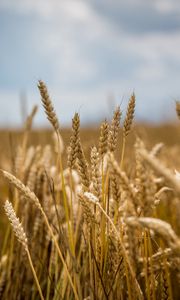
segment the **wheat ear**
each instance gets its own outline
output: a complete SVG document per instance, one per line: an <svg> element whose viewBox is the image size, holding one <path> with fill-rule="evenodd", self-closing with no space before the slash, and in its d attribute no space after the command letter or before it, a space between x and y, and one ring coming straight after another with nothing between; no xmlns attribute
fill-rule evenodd
<svg viewBox="0 0 180 300"><path fill-rule="evenodd" d="M121 169L123 167L123 163L125 151L126 138L130 132L131 129L134 116L135 108L135 103L136 99L135 98L135 94L133 93L130 98L127 109L126 115L123 126L123 142L122 147L121 160L120 165Z"/></svg>
<svg viewBox="0 0 180 300"><path fill-rule="evenodd" d="M48 119L54 128L57 133L59 130L59 122L57 117L51 100L45 83L41 80L39 80L38 85L39 90L41 95L41 100L44 107L45 111L46 114Z"/></svg>
<svg viewBox="0 0 180 300"><path fill-rule="evenodd" d="M76 112L72 120L72 134L70 140L70 144L68 150L68 159L67 163L69 168L72 169L74 168L76 162L78 149L79 140L79 136L80 120L78 112L77 114Z"/></svg>
<svg viewBox="0 0 180 300"><path fill-rule="evenodd" d="M130 98L127 109L126 115L123 126L123 136L126 137L129 133L131 129L134 116L135 108L135 103L136 99L135 98L135 94L133 93Z"/></svg>
<svg viewBox="0 0 180 300"><path fill-rule="evenodd" d="M22 226L22 225L17 217L15 212L13 208L11 203L7 200L6 199L4 206L5 212L11 224L13 230L18 240L23 246L27 254L31 269L36 283L41 300L45 300L44 299L40 285L37 277L36 272L33 265L30 253L28 247L28 242L26 234Z"/></svg>
<svg viewBox="0 0 180 300"><path fill-rule="evenodd" d="M120 123L121 113L119 105L114 112L113 118L111 123L108 139L108 146L110 151L113 152L115 151L117 145L118 131L119 133Z"/></svg>
<svg viewBox="0 0 180 300"><path fill-rule="evenodd" d="M100 129L99 146L99 153L101 157L102 159L103 157L106 153L108 149L108 139L109 129L109 125L106 119L105 120L101 125Z"/></svg>
<svg viewBox="0 0 180 300"><path fill-rule="evenodd" d="M85 189L88 189L90 184L89 170L87 160L86 160L84 152L80 140L78 144L77 160L78 170L81 180L82 184Z"/></svg>

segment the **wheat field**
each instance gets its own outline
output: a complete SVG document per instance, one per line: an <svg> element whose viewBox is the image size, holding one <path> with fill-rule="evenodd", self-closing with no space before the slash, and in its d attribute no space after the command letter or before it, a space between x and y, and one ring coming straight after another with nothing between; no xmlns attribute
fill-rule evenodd
<svg viewBox="0 0 180 300"><path fill-rule="evenodd" d="M180 299L180 172L180 124L172 126L168 125L156 128L133 125L136 99L133 93L130 98L125 115L121 111L120 106L115 109L111 120L104 120L98 129L81 129L79 113L74 114L71 130L62 130L46 86L43 81L39 81L38 86L43 107L47 118L52 126L52 130L40 130L32 131L33 118L37 112L37 107L33 108L24 125L23 129L18 132L1 132L0 184L1 194L0 221L0 300L34 300L38 299L55 300L63 299L90 300L100 299L119 300L128 299L133 300ZM177 117L180 117L180 105L177 101L176 106Z"/></svg>

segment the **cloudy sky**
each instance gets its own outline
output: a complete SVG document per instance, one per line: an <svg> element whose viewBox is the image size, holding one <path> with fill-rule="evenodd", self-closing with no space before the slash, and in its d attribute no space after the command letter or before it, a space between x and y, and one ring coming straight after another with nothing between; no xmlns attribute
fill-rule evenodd
<svg viewBox="0 0 180 300"><path fill-rule="evenodd" d="M79 112L84 123L110 116L114 105L121 104L123 111L126 106L130 95L134 90L137 98L136 120L158 121L175 118L174 107L174 101L180 97L180 0L174 0L37 0L0 0L0 125L20 125L22 120L20 101L20 95L25 93L28 110L35 104L40 104L40 99L37 88L37 79L42 79L47 83L53 102L62 124L69 124L75 111ZM42 125L48 124L41 107L35 120L37 125Z"/></svg>

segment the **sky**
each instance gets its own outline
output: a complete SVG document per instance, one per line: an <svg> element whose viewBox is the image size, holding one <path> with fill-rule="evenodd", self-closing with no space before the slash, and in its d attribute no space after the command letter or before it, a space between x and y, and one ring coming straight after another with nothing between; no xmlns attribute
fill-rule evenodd
<svg viewBox="0 0 180 300"><path fill-rule="evenodd" d="M0 126L20 126L22 122L22 99L24 99L28 113L36 103L39 107L39 111L35 119L35 125L43 126L48 124L42 108L37 85L39 79L45 80L61 124L66 126L71 124L71 120L75 112L79 112L83 124L111 117L113 108L120 104L124 113L130 96L134 91L136 96L136 121L157 122L175 119L175 100L180 99L180 0L174 0L37 0L0 0Z"/></svg>

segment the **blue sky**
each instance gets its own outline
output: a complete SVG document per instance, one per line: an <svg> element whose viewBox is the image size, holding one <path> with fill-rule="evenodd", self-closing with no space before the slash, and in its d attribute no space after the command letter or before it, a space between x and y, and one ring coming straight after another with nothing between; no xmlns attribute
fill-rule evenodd
<svg viewBox="0 0 180 300"><path fill-rule="evenodd" d="M83 123L111 116L111 108L120 103L124 111L130 95L134 90L137 97L136 120L151 121L161 121L165 119L169 120L175 118L174 103L180 96L180 0L174 0L85 0L0 0L0 102L1 106L0 117L0 125L20 125L22 121L19 94L26 93L28 112L34 104L40 104L40 99L37 88L37 79L43 79L49 87L49 91L62 125L69 125L75 111L79 111ZM41 107L35 120L37 125L44 125L48 124Z"/></svg>

